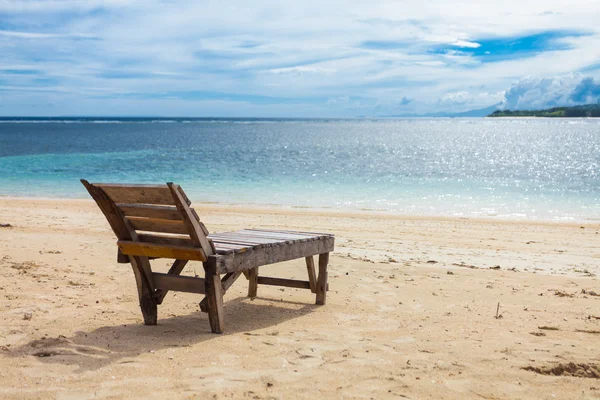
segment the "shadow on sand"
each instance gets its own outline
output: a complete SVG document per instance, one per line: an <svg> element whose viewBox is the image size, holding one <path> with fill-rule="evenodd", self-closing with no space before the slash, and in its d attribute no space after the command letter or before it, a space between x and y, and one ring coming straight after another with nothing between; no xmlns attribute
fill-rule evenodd
<svg viewBox="0 0 600 400"><path fill-rule="evenodd" d="M317 306L309 304L258 298L254 301L243 296L225 302L225 331L222 335L214 334L210 331L207 314L199 312L193 314L164 318L160 318L160 308L158 326L146 326L142 324L103 326L88 332L80 331L69 337L46 338L34 340L11 351L12 356L28 355L38 357L41 362L79 366L75 372L96 370L113 363L133 363L135 357L141 354L166 348L189 347L206 341L217 340L228 335L267 328L312 312Z"/></svg>

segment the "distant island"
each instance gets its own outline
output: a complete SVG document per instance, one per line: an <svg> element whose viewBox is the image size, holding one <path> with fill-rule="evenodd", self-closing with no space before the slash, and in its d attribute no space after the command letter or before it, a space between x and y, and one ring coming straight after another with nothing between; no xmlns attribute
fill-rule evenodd
<svg viewBox="0 0 600 400"><path fill-rule="evenodd" d="M560 118L577 118L596 117L600 117L600 104L591 104L587 105L568 107L558 107L542 110L517 110L513 111L509 110L498 110L487 116L490 117L537 117Z"/></svg>

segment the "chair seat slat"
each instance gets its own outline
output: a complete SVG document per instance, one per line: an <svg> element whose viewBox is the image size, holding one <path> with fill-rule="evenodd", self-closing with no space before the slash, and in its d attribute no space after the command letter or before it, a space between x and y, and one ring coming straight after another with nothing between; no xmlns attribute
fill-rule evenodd
<svg viewBox="0 0 600 400"><path fill-rule="evenodd" d="M195 247L189 236L163 235L158 234L140 233L138 235L139 241L149 243L180 246L189 247Z"/></svg>
<svg viewBox="0 0 600 400"><path fill-rule="evenodd" d="M109 184L101 184L93 184L102 189L115 203L144 204L152 204L175 205L173 198L167 185L131 185Z"/></svg>
<svg viewBox="0 0 600 400"><path fill-rule="evenodd" d="M181 221L182 219L181 215L175 206L142 204L136 204L118 203L117 205L122 212L126 216L143 217L148 218L163 219Z"/></svg>
<svg viewBox="0 0 600 400"><path fill-rule="evenodd" d="M204 252L201 248L158 244L138 242L128 241L118 241L117 244L123 254L134 256L140 256L162 258L180 259L187 260L206 261L207 258Z"/></svg>
<svg viewBox="0 0 600 400"><path fill-rule="evenodd" d="M128 220L136 230L141 231L154 232L178 234L188 234L188 230L186 226L183 221L178 221L168 220L149 218L131 217L127 217Z"/></svg>

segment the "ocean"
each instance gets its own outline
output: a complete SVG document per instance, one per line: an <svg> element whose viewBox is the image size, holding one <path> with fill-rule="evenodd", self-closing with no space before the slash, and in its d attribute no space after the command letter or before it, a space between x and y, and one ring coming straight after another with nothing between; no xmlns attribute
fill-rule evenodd
<svg viewBox="0 0 600 400"><path fill-rule="evenodd" d="M78 179L85 178L92 182L141 183L178 182L194 201L233 204L271 205L349 210L369 210L415 215L449 216L572 221L600 221L600 120L590 119L358 119L343 120L259 119L39 118L35 119L1 118L0 123L0 196L88 197Z"/></svg>

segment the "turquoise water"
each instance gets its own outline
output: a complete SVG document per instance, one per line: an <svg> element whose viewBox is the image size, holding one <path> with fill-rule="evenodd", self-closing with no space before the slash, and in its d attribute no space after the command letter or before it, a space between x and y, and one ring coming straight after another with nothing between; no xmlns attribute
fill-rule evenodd
<svg viewBox="0 0 600 400"><path fill-rule="evenodd" d="M600 120L490 119L381 120L267 120L187 119L164 120L134 119L121 120L65 119L22 121L3 119L0 123L0 196L87 197L79 178L97 182L176 182L181 184L193 200L234 204L256 204L345 209L370 209L421 215L482 216L560 220L600 220Z"/></svg>

